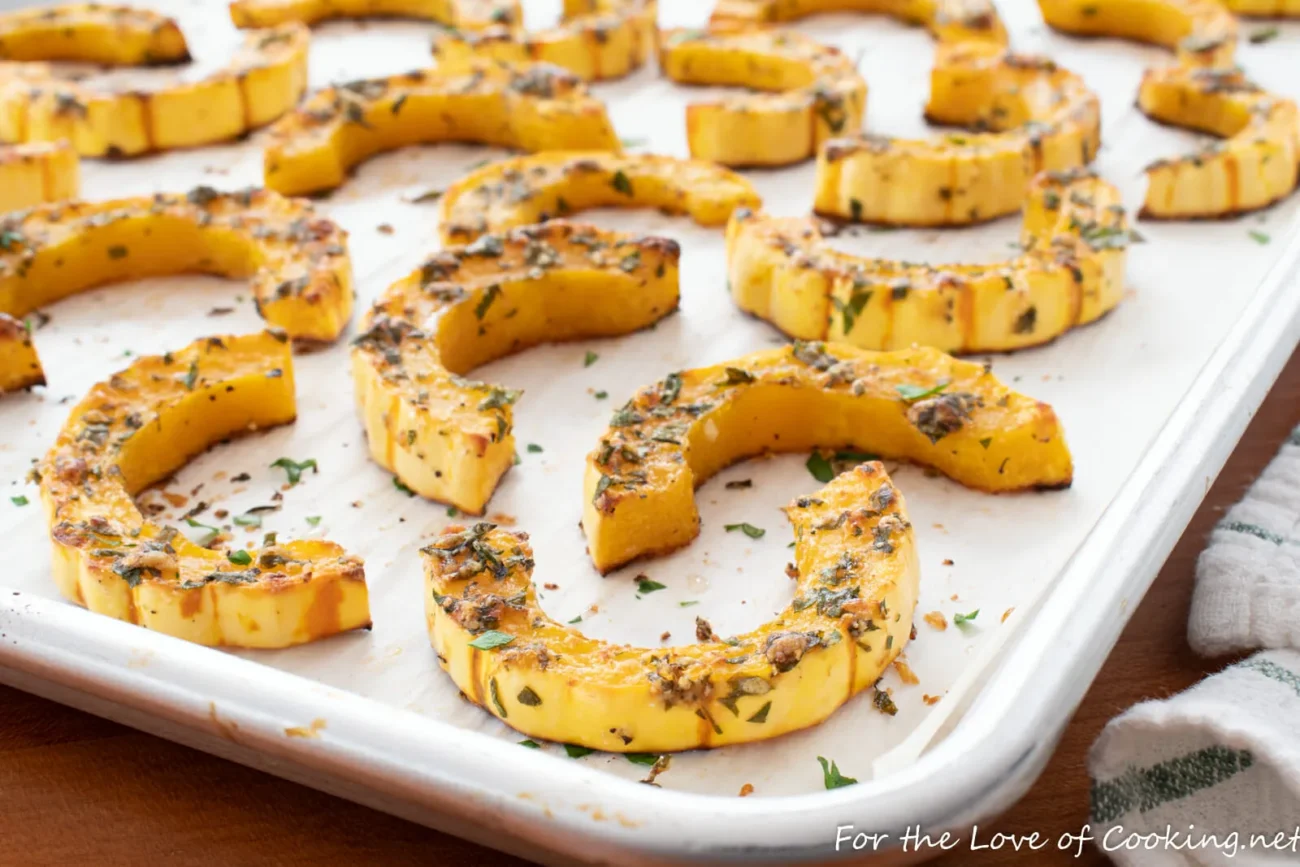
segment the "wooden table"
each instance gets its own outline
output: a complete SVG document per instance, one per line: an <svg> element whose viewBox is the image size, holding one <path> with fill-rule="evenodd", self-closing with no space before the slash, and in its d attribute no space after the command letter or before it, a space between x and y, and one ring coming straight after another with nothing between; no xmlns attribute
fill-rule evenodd
<svg viewBox="0 0 1300 867"><path fill-rule="evenodd" d="M348 861L389 864L514 865L524 862L189 749L0 686L0 862L58 866L83 860L96 865L142 864L315 865ZM1069 726L1045 773L1021 803L980 833L1046 833L1054 838L1067 829L1076 832L1087 821L1089 783L1086 771L1086 752L1108 719L1137 701L1181 691L1226 663L1195 658L1186 645L1185 630L1195 562L1210 528L1265 466L1287 434L1300 420L1300 352L1296 353L1139 608ZM957 851L934 863L949 867L1030 863L1028 858L1007 853ZM1031 857L1034 865L1107 863L1093 850L1077 861L1065 854L1042 852Z"/></svg>

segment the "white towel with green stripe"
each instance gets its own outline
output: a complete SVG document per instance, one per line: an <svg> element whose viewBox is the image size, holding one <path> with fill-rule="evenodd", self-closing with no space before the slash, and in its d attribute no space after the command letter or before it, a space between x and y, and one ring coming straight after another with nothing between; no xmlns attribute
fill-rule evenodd
<svg viewBox="0 0 1300 867"><path fill-rule="evenodd" d="M1300 428L1295 429L1278 454L1240 502L1233 506L1211 535L1210 543L1198 561L1195 592L1189 622L1189 642L1195 651L1207 657L1245 650L1264 648L1300 648Z"/></svg>
<svg viewBox="0 0 1300 867"><path fill-rule="evenodd" d="M1097 845L1122 867L1277 867L1300 864L1300 651L1276 650L1258 654L1169 699L1142 703L1111 721L1092 749L1089 766L1093 777L1091 833Z"/></svg>

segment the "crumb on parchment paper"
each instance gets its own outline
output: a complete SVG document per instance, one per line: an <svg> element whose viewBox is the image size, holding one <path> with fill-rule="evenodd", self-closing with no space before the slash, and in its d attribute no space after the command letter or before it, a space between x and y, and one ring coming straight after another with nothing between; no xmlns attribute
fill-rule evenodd
<svg viewBox="0 0 1300 867"><path fill-rule="evenodd" d="M1002 615L1000 622L1005 622L1014 611L1015 607L1008 608Z"/></svg>
<svg viewBox="0 0 1300 867"><path fill-rule="evenodd" d="M923 617L926 623L933 628L939 631L945 631L948 627L948 622L945 616L939 611L936 610L926 613Z"/></svg>
<svg viewBox="0 0 1300 867"><path fill-rule="evenodd" d="M908 663L900 656L894 660L893 665L903 683L910 685L916 685L920 683L919 679Z"/></svg>
<svg viewBox="0 0 1300 867"><path fill-rule="evenodd" d="M923 694L922 699L925 704L929 706L936 704L941 700L941 696L925 694Z"/></svg>
<svg viewBox="0 0 1300 867"><path fill-rule="evenodd" d="M739 797L745 797L753 793L754 789L753 785L749 783L744 783L739 792Z"/></svg>

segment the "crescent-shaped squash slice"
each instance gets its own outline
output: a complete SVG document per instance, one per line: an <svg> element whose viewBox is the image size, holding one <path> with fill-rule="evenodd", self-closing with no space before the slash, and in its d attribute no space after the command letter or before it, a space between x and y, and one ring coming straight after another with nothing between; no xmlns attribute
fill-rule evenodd
<svg viewBox="0 0 1300 867"><path fill-rule="evenodd" d="M791 31L768 29L736 32L673 30L661 34L659 58L665 76L686 84L744 86L760 93L688 105L685 125L691 156L731 166L776 166L800 162L814 156L821 144L832 137L850 134L861 128L865 114L868 86L851 60L838 50Z"/></svg>
<svg viewBox="0 0 1300 867"><path fill-rule="evenodd" d="M23 390L46 383L43 369L29 333L24 323L6 314L0 313L0 394Z"/></svg>
<svg viewBox="0 0 1300 867"><path fill-rule="evenodd" d="M153 276L198 272L237 278L251 277L253 293L261 316L297 340L308 342L334 341L348 322L354 298L346 232L329 220L316 215L310 203L258 189L222 194L209 187L198 187L186 194L168 194L94 202L62 202L0 217L0 311L19 316L75 293L114 282Z"/></svg>
<svg viewBox="0 0 1300 867"><path fill-rule="evenodd" d="M527 34L514 27L501 25L479 30L453 30L438 35L433 42L433 52L441 64L463 65L477 58L487 58L516 64L531 61L548 62L567 69L585 81L607 80L623 77L644 65L654 45L656 22L655 0L565 0L559 26Z"/></svg>
<svg viewBox="0 0 1300 867"><path fill-rule="evenodd" d="M1158 219L1224 218L1266 207L1293 193L1300 177L1300 113L1295 102L1264 91L1247 80L1239 68L1210 69L1183 65L1146 71L1138 94L1141 111L1158 121L1215 135L1223 138L1186 156L1160 160L1146 167L1148 187L1141 217Z"/></svg>
<svg viewBox="0 0 1300 867"><path fill-rule="evenodd" d="M794 601L774 619L751 631L722 640L705 621L697 621L698 644L665 648L639 648L591 639L547 616L538 604L532 579L533 561L526 534L507 532L484 522L467 529L453 527L422 551L426 580L426 611L431 640L442 666L469 699L526 735L614 752L662 752L758 741L819 723L856 694L873 685L908 642L918 590L919 571L912 530L902 498L879 463L872 462L842 474L812 496L798 498L785 510L795 530L794 562L786 570L797 579Z"/></svg>
<svg viewBox="0 0 1300 867"><path fill-rule="evenodd" d="M0 212L14 211L47 202L53 202L73 198L78 194L80 185L80 167L78 155L66 141L12 145L0 145Z"/></svg>
<svg viewBox="0 0 1300 867"><path fill-rule="evenodd" d="M640 557L666 553L686 545L698 534L699 520L693 489L735 461L765 453L809 451L820 448L849 448L930 466L967 487L992 492L1064 488L1072 482L1072 461L1058 420L1049 406L1008 390L983 365L958 360L930 347L883 353L843 345L803 342L751 354L720 365L675 373L640 391L613 415L598 447L588 457L584 480L584 528L594 565L602 574Z"/></svg>
<svg viewBox="0 0 1300 867"><path fill-rule="evenodd" d="M733 298L740 308L770 322L793 339L830 340L876 350L902 349L917 343L956 353L1007 351L1048 342L1073 327L1093 321L1116 306L1122 298L1129 229L1119 190L1082 169L1066 174L1046 173L1033 180L1025 207L1020 256L993 264L932 266L908 262L857 257L835 251L825 243L813 219L777 218L742 210L733 215L727 234L728 279Z"/></svg>
<svg viewBox="0 0 1300 867"><path fill-rule="evenodd" d="M1161 46L1176 51L1180 64L1199 66L1224 66L1232 64L1238 40L1238 22L1225 5L1215 0L1037 0L1044 20L1050 27L1063 32L1086 36L1108 36Z"/></svg>
<svg viewBox="0 0 1300 867"><path fill-rule="evenodd" d="M1007 33L992 0L717 0L710 21L715 26L741 26L793 21L819 13L832 12L856 12L884 14L908 23L924 26L941 42L985 41L1006 45Z"/></svg>
<svg viewBox="0 0 1300 867"><path fill-rule="evenodd" d="M90 394L73 409L54 446L37 468L42 500L52 530L54 578L62 594L94 611L201 644L272 648L298 644L371 624L362 562L328 541L298 540L247 551L216 551L191 543L174 528L160 526L142 517L133 495L173 473L199 452L231 437L293 421L296 413L292 363L285 335L267 332L244 336L207 338L161 357L145 357L91 389Z"/></svg>
<svg viewBox="0 0 1300 867"><path fill-rule="evenodd" d="M442 214L440 233L445 244L467 243L488 232L496 233L599 207L653 208L672 214L686 214L702 226L722 226L737 207L759 207L762 201L752 184L741 175L710 162L663 156L564 152L555 151L497 161L477 169L449 187L441 200Z"/></svg>
<svg viewBox="0 0 1300 867"><path fill-rule="evenodd" d="M444 250L388 289L371 310L365 331L355 342L352 366L357 398L373 459L414 492L479 515L515 458L511 405L520 392L463 378L473 368L540 343L623 335L649 326L678 308L678 245L663 238L629 236L562 221L481 237L470 246Z"/></svg>
<svg viewBox="0 0 1300 867"><path fill-rule="evenodd" d="M289 22L297 22L308 25L337 19L390 18L423 19L459 28L476 29L519 21L521 17L519 0L233 0L229 6L232 22L239 28L270 27Z"/></svg>
<svg viewBox="0 0 1300 867"><path fill-rule="evenodd" d="M1230 11L1237 15L1245 17L1276 18L1291 18L1300 17L1300 0L1226 0L1225 4Z"/></svg>
<svg viewBox="0 0 1300 867"><path fill-rule="evenodd" d="M465 141L533 151L558 149L618 151L621 147L604 105L589 94L582 82L567 71L548 64L511 65L481 60L467 68L416 71L388 78L357 81L319 91L273 127L264 155L265 186L289 195L328 190L341 185L352 168L375 154L410 145Z"/></svg>
<svg viewBox="0 0 1300 867"><path fill-rule="evenodd" d="M973 131L907 141L868 133L827 142L817 157L815 210L822 215L855 221L912 226L953 226L987 221L1022 209L1031 178L1039 172L1071 169L1091 162L1100 147L1100 103L1081 78L1043 57L1011 54L990 43L972 42L938 47L926 117L934 123L963 126Z"/></svg>
<svg viewBox="0 0 1300 867"><path fill-rule="evenodd" d="M46 7L21 9L0 14L0 60L21 62L40 61L72 61L112 66L136 66L181 63L191 60L187 43L175 20L150 10L121 5L94 3L75 3Z"/></svg>
<svg viewBox="0 0 1300 867"><path fill-rule="evenodd" d="M44 63L0 64L0 141L15 142L69 140L81 156L123 157L170 149L193 147L231 140L276 119L296 104L306 88L309 30L297 24L246 34L243 45L228 65L197 81L179 81L151 90L120 90L58 77L53 69Z"/></svg>

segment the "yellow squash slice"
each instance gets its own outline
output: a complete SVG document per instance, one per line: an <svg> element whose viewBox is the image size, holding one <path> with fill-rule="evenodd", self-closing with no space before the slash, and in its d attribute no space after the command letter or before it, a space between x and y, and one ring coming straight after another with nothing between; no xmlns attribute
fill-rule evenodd
<svg viewBox="0 0 1300 867"><path fill-rule="evenodd" d="M1245 17L1280 18L1293 18L1300 17L1300 0L1226 0L1225 4L1229 10L1237 15Z"/></svg>
<svg viewBox="0 0 1300 867"><path fill-rule="evenodd" d="M1238 22L1225 5L1215 0L1038 0L1045 23L1057 30L1077 35L1117 37L1168 48L1177 52L1180 64L1202 66L1226 66L1233 62L1238 39Z"/></svg>
<svg viewBox="0 0 1300 867"><path fill-rule="evenodd" d="M319 342L335 340L350 319L353 297L352 277L346 232L331 221L316 215L310 203L262 190L222 193L200 186L186 194L169 194L95 202L63 202L0 217L0 311L19 316L75 293L118 281L191 272L211 273L234 278L252 277L252 291L262 317L301 342Z"/></svg>
<svg viewBox="0 0 1300 867"><path fill-rule="evenodd" d="M1183 65L1146 71L1138 94L1141 111L1158 121L1215 135L1223 138L1186 156L1160 160L1147 167L1148 189L1141 217L1165 219L1222 218L1264 208L1293 193L1300 177L1300 113L1295 102L1267 92L1248 81L1239 68L1208 68Z"/></svg>
<svg viewBox="0 0 1300 867"><path fill-rule="evenodd" d="M144 519L132 496L176 471L200 451L229 438L293 421L296 413L292 362L285 335L267 332L255 335L206 338L162 357L145 357L93 388L75 409L36 472L53 540L53 575L62 594L94 611L201 644L271 648L295 645L371 624L362 562L329 541L300 540L277 544L271 539L258 551L214 551L192 543L175 529Z"/></svg>
<svg viewBox="0 0 1300 867"><path fill-rule="evenodd" d="M993 492L1064 488L1072 482L1072 461L1058 420L1049 406L1008 390L981 364L960 361L929 347L880 354L840 344L803 342L751 354L716 366L680 372L641 390L613 415L599 446L588 457L584 480L584 529L595 568L604 573L640 557L666 553L688 544L699 532L699 518L694 499L694 488L737 460L773 452L805 452L820 448L849 448L930 466L969 488Z"/></svg>
<svg viewBox="0 0 1300 867"><path fill-rule="evenodd" d="M80 167L78 155L66 141L12 145L0 145L0 212L17 210L48 202L60 201L77 197L80 185Z"/></svg>
<svg viewBox="0 0 1300 867"><path fill-rule="evenodd" d="M135 66L180 63L190 61L187 43L175 20L152 11L128 6L96 3L73 3L0 13L0 61L74 61L111 66Z"/></svg>
<svg viewBox="0 0 1300 867"><path fill-rule="evenodd" d="M717 0L711 19L711 24L725 26L741 26L793 21L818 13L831 12L857 12L885 14L908 23L924 26L941 42L985 41L1006 45L1008 35L992 0Z"/></svg>
<svg viewBox="0 0 1300 867"><path fill-rule="evenodd" d="M733 299L740 308L770 322L793 339L829 340L875 350L903 349L917 343L956 353L1005 351L1048 342L1073 327L1093 321L1116 306L1123 296L1126 253L1130 233L1118 189L1082 170L1066 174L1046 173L1033 180L1025 206L1021 243L1024 252L1010 260L984 265L930 265L853 256L835 251L825 243L813 219L777 218L742 210L734 214L727 233L728 279Z"/></svg>
<svg viewBox="0 0 1300 867"><path fill-rule="evenodd" d="M463 65L475 58L487 58L513 63L543 61L565 68L586 81L608 80L623 77L644 65L654 45L656 22L655 0L564 0L562 20L557 27L527 34L512 26L500 25L478 30L466 29L449 31L434 38L433 51L441 64Z"/></svg>
<svg viewBox="0 0 1300 867"><path fill-rule="evenodd" d="M247 33L242 47L227 66L195 82L178 81L149 91L112 89L57 76L54 70L44 63L0 63L0 142L19 142L69 140L80 155L96 157L123 157L176 148L194 147L230 140L273 121L295 105L306 88L309 33L301 24Z"/></svg>
<svg viewBox="0 0 1300 867"><path fill-rule="evenodd" d="M918 590L919 568L905 503L880 464L869 462L839 476L814 495L797 499L785 510L795 530L794 562L786 569L797 581L794 601L772 621L728 639L714 635L707 621L697 620L697 645L648 649L595 640L549 618L538 604L532 579L533 561L526 534L505 531L485 522L464 530L454 526L422 551L426 578L426 613L432 644L441 663L465 696L525 735L615 752L662 752L758 741L817 724L858 693L874 685L909 639Z"/></svg>
<svg viewBox="0 0 1300 867"><path fill-rule="evenodd" d="M442 199L441 235L445 244L467 243L482 235L602 207L653 208L672 214L686 214L703 226L722 226L737 207L759 207L762 201L752 184L739 174L709 162L662 156L564 152L557 151L501 160L479 168L449 187Z"/></svg>
<svg viewBox="0 0 1300 867"><path fill-rule="evenodd" d="M556 149L619 151L620 145L604 105L587 93L586 87L574 75L549 64L512 65L480 60L465 69L417 71L384 79L363 80L321 90L273 127L264 155L265 186L292 195L333 189L343 183L350 169L374 155L409 145L465 141L533 151Z"/></svg>
<svg viewBox="0 0 1300 867"><path fill-rule="evenodd" d="M650 325L678 308L678 245L667 239L624 235L561 221L482 237L470 246L444 250L389 288L370 313L365 332L355 342L352 368L357 397L373 459L415 492L472 514L481 513L501 478L515 461L511 403L519 396L516 391L463 378L473 368L540 343L627 334Z"/></svg>
<svg viewBox="0 0 1300 867"><path fill-rule="evenodd" d="M29 332L24 323L6 314L0 313L0 395L46 384L44 372Z"/></svg>
<svg viewBox="0 0 1300 867"><path fill-rule="evenodd" d="M865 134L830 141L821 148L817 163L815 210L824 215L847 220L909 226L947 226L977 223L1013 213L1021 209L1032 177L1039 172L1070 169L1090 163L1100 147L1100 104L1081 78L1043 57L1011 54L990 43L971 42L938 47L926 115L931 122L965 127L973 131L912 140Z"/></svg>
<svg viewBox="0 0 1300 867"><path fill-rule="evenodd" d="M851 134L861 128L866 109L867 85L852 61L838 50L791 31L767 30L732 31L664 31L660 43L660 65L665 75L677 82L701 85L745 86L762 93L688 105L686 128L691 156L732 166L776 166L800 162L814 156L821 144L832 137Z"/></svg>
<svg viewBox="0 0 1300 867"><path fill-rule="evenodd" d="M423 19L459 28L476 29L519 21L521 17L519 0L234 0L230 4L230 14L235 26L242 28L270 27L290 22L297 22L309 25L331 20L381 17Z"/></svg>

